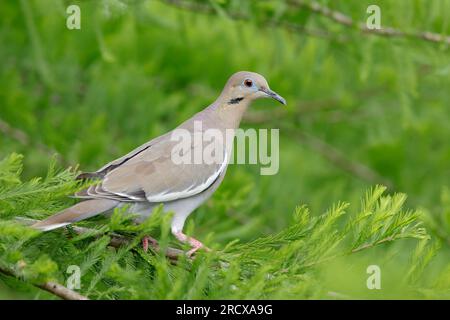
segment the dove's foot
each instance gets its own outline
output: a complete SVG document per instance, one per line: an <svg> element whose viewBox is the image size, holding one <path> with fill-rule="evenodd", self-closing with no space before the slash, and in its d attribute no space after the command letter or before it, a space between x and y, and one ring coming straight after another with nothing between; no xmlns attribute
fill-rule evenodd
<svg viewBox="0 0 450 320"><path fill-rule="evenodd" d="M151 247L157 248L158 244L157 240L149 236L144 236L142 240L142 247L145 253L146 252L147 252L150 244L153 246Z"/></svg>
<svg viewBox="0 0 450 320"><path fill-rule="evenodd" d="M212 251L207 247L203 244L203 243L196 239L188 236L181 232L175 232L174 234L175 236L180 242L187 243L192 246L192 249L187 252L187 256L190 257L199 249L203 249L207 251Z"/></svg>

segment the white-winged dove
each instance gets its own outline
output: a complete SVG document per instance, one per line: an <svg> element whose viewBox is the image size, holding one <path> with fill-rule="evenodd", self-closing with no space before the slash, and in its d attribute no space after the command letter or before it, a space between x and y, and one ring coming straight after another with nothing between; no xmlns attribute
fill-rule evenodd
<svg viewBox="0 0 450 320"><path fill-rule="evenodd" d="M243 71L236 73L230 77L219 97L209 106L173 130L146 143L122 157L107 164L95 172L80 174L79 179L99 179L99 183L74 195L84 200L32 226L43 231L55 229L111 210L124 205L129 205L128 211L144 219L150 215L154 207L162 203L165 211L174 213L170 230L179 241L190 244L193 248L188 252L189 256L204 245L199 241L182 233L186 218L213 194L224 178L232 150L232 143L224 144L223 149L224 154L223 163L175 163L172 158L173 147L179 142L170 137L175 130L183 129L193 134L196 121L202 124L201 130L215 129L223 133L227 130L234 130L238 128L242 117L250 102L256 99L270 97L286 105L285 100L275 92L270 90L267 82L264 77L256 73Z"/></svg>

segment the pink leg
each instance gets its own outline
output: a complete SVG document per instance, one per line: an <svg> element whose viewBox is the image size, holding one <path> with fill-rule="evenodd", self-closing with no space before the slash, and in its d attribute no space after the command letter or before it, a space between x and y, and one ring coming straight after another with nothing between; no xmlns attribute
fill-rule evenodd
<svg viewBox="0 0 450 320"><path fill-rule="evenodd" d="M146 252L148 251L149 244L149 240L147 236L144 236L142 240L142 247L145 253Z"/></svg>
<svg viewBox="0 0 450 320"><path fill-rule="evenodd" d="M181 231L175 232L174 233L175 237L181 242L190 244L193 248L187 252L187 256L190 257L199 249L202 248L206 250L206 251L210 251L210 249L208 248L202 243L196 239L188 236L183 233Z"/></svg>
<svg viewBox="0 0 450 320"><path fill-rule="evenodd" d="M151 243L154 248L156 248L158 244L156 240L153 238L149 236L144 236L142 240L142 245L144 252L147 252L149 247L149 243Z"/></svg>

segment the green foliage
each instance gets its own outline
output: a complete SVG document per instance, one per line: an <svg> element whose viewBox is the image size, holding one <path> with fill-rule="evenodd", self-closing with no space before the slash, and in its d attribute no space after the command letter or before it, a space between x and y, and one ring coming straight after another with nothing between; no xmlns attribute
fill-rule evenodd
<svg viewBox="0 0 450 320"><path fill-rule="evenodd" d="M35 217L39 218L67 204L63 204L60 200L62 196L71 194L79 188L79 183L75 182L75 175L74 171L70 169L62 171L57 171L55 165L55 160L52 160L49 167L47 176L44 178L34 178L26 182L22 183L20 177L22 170L22 156L14 153L0 161L0 217L5 218L21 213L25 216Z"/></svg>

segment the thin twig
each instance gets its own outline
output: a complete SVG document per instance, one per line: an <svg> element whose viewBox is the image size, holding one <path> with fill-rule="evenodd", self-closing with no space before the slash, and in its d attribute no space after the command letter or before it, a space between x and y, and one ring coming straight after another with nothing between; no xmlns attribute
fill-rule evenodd
<svg viewBox="0 0 450 320"><path fill-rule="evenodd" d="M65 287L58 283L49 281L39 285L37 285L38 287L51 293L63 299L68 300L89 300L87 297Z"/></svg>
<svg viewBox="0 0 450 320"><path fill-rule="evenodd" d="M338 292L332 291L328 291L327 294L329 296L332 298L337 299L352 299L352 297L348 295Z"/></svg>
<svg viewBox="0 0 450 320"><path fill-rule="evenodd" d="M350 28L354 28L365 34L371 34L379 36L405 38L412 38L435 43L439 43L450 44L450 36L427 31L413 31L409 32L403 31L390 27L383 27L380 29L369 29L365 23L355 21L347 15L339 11L333 10L315 1L293 0L287 0L287 4L293 7L301 8L305 8L316 14L321 15L337 23ZM315 29L311 29L299 24L291 22L287 22L280 19L276 21L268 20L262 22L263 25L269 26L277 26L291 32L303 33L320 38L326 38L341 42L348 40L348 36L338 35L336 36L332 33L326 30ZM165 3L181 9L199 13L210 14L217 14L217 10L212 6L208 4L203 4L191 1L181 0L160 0ZM226 11L227 17L236 20L250 20L251 17L244 15L240 12L230 11Z"/></svg>
<svg viewBox="0 0 450 320"><path fill-rule="evenodd" d="M277 27L282 27L287 31L293 33L301 33L319 38L329 39L340 42L343 42L348 39L344 36L340 36L336 38L329 32L325 30L319 29L308 28L302 25L282 21L267 19L269 20L261 21L261 26L266 28ZM213 15L217 14L217 10L208 4L203 4L182 0L159 0L164 3L180 9L202 14ZM251 20L251 17L235 11L226 11L227 17L237 21L247 21Z"/></svg>
<svg viewBox="0 0 450 320"><path fill-rule="evenodd" d="M305 265L304 267L310 267L324 263L333 260L337 258L340 258L368 249L382 244L388 242L395 240L396 239L392 236L388 237L380 240L373 243L367 243L351 250L347 252L337 254L329 256L311 263Z"/></svg>
<svg viewBox="0 0 450 320"><path fill-rule="evenodd" d="M58 159L60 159L63 164L67 163L63 157L55 150L42 143L31 140L28 134L21 130L12 126L4 120L0 119L0 130L4 135L9 137L17 141L25 146L29 146L33 145L37 150L47 155L52 156L58 153Z"/></svg>
<svg viewBox="0 0 450 320"><path fill-rule="evenodd" d="M340 150L320 139L304 132L293 131L289 134L296 136L312 149L321 155L336 166L353 175L365 181L384 185L390 189L394 189L394 185L392 181L382 176L378 173L365 165L350 159L343 154Z"/></svg>
<svg viewBox="0 0 450 320"><path fill-rule="evenodd" d="M286 112L284 108L279 108L268 111L253 111L247 112L244 116L244 120L254 124L264 123L282 118L290 119L291 122L293 117L299 117L300 121L305 115L313 114L321 111L340 110L339 106L342 103L342 99L338 97L328 97L323 99L313 100L307 100L295 102L291 112ZM356 99L365 100L376 96L381 93L385 92L386 88L384 87L375 87L373 88L369 88L362 90L351 92Z"/></svg>
<svg viewBox="0 0 450 320"><path fill-rule="evenodd" d="M4 120L0 119L0 131L4 134L11 137L19 142L24 145L28 145L30 144L30 140L26 134L22 131L12 127L6 122Z"/></svg>
<svg viewBox="0 0 450 320"><path fill-rule="evenodd" d="M89 300L87 297L80 294L56 282L50 281L42 283L33 283L33 285L39 288L47 291L54 295L66 300ZM11 276L20 280L20 276L11 270L1 267L0 268L0 272L8 276Z"/></svg>
<svg viewBox="0 0 450 320"><path fill-rule="evenodd" d="M394 237L388 237L383 239L382 239L374 243L367 243L360 246L351 250L351 253L355 253L363 250L369 248L373 247L377 245L382 244L386 242L393 241L394 239Z"/></svg>
<svg viewBox="0 0 450 320"><path fill-rule="evenodd" d="M386 186L391 190L395 189L392 181L386 178L367 166L354 160L348 158L343 152L324 141L310 134L305 133L295 129L281 127L280 129L282 133L286 133L290 136L299 139L308 147L339 168L365 181L372 183L381 184ZM283 111L274 111L276 112L264 113L257 113L249 114L243 119L250 123L259 123L283 117Z"/></svg>

